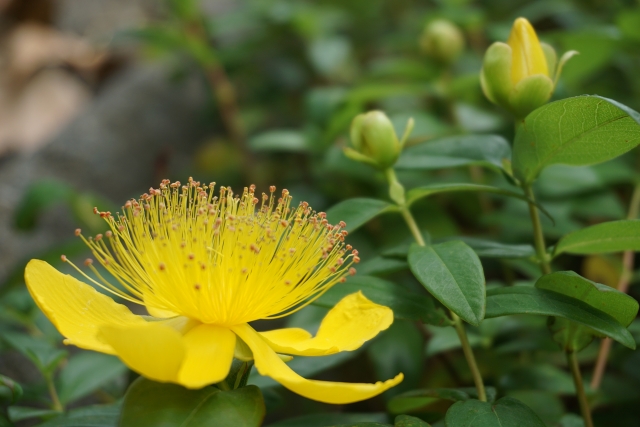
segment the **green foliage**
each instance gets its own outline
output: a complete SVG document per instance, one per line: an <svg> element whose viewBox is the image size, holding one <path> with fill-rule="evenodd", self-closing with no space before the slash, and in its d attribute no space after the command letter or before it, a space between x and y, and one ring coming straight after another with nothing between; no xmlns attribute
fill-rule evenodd
<svg viewBox="0 0 640 427"><path fill-rule="evenodd" d="M222 391L212 386L197 390L189 390L173 384L158 384L144 378L140 378L130 386L125 397L119 423L119 427L140 427L151 426L156 427L181 425L185 426L216 425L224 426L255 427L260 426L265 414L265 407L261 392L257 386L251 386L229 391Z"/></svg>
<svg viewBox="0 0 640 427"><path fill-rule="evenodd" d="M455 403L447 412L444 424L448 427L493 427L497 425L504 427L545 427L544 422L529 408L515 399L509 397L505 397L492 404L475 400L468 400Z"/></svg>
<svg viewBox="0 0 640 427"><path fill-rule="evenodd" d="M640 251L640 220L622 220L603 223L588 227L569 234L560 239L554 249L554 256L564 253L581 254L592 254L614 252L619 252L627 250Z"/></svg>
<svg viewBox="0 0 640 427"><path fill-rule="evenodd" d="M580 96L550 103L539 108L526 117L523 123L518 126L514 143L513 158L513 168L517 177L526 183L532 182L545 167L554 164L564 164L578 166L597 164L618 157L640 144L640 114L618 102L597 96Z"/></svg>
<svg viewBox="0 0 640 427"><path fill-rule="evenodd" d="M634 350L636 345L628 330L619 323L612 317L601 311L578 299L573 298L551 291L527 287L514 287L492 289L487 292L487 304L485 318L491 318L516 314L529 314L562 317L587 326L602 334L609 337Z"/></svg>
<svg viewBox="0 0 640 427"><path fill-rule="evenodd" d="M411 270L415 276L430 293L444 305L467 322L473 325L478 325L485 316L485 286L482 265L476 254L469 246L458 240L425 247L413 245L409 252L408 259Z"/></svg>

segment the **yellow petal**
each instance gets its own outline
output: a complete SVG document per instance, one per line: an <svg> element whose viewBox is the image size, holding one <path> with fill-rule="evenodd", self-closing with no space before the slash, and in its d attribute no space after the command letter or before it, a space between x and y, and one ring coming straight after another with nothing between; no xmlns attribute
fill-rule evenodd
<svg viewBox="0 0 640 427"><path fill-rule="evenodd" d="M184 361L178 375L178 383L188 388L200 388L224 380L228 374L233 358L236 341L236 336L232 331L225 327L215 325L201 324L188 332L184 337L184 341L186 348L186 353Z"/></svg>
<svg viewBox="0 0 640 427"><path fill-rule="evenodd" d="M322 402L336 404L343 404L355 402L367 399L377 395L398 384L403 380L403 374L399 374L393 379L372 384L329 382L305 379L294 372L281 360L261 335L260 335L247 324L242 324L230 327L251 349L254 355L255 365L261 375L269 376L290 390L305 397Z"/></svg>
<svg viewBox="0 0 640 427"><path fill-rule="evenodd" d="M181 335L174 329L159 322L148 322L143 325L125 327L108 325L100 327L100 336L114 349L117 356L130 368L136 372L150 379L161 382L177 382L179 370L185 355L185 344Z"/></svg>
<svg viewBox="0 0 640 427"><path fill-rule="evenodd" d="M518 17L515 21L508 39L508 44L512 49L513 54L511 80L512 79L513 86L526 77L536 74L542 74L549 77L549 73L546 58L542 47L535 31L527 19Z"/></svg>
<svg viewBox="0 0 640 427"><path fill-rule="evenodd" d="M79 347L111 354L115 353L111 346L104 342L97 336L99 327L103 325L117 325L121 326L136 325L143 325L147 322L140 317L133 314L126 306L116 303L109 297L97 291L92 287L80 281L69 275L62 274L46 262L39 260L31 260L25 270L25 279L28 289L36 303L43 312L66 338L65 343L75 345Z"/></svg>
<svg viewBox="0 0 640 427"><path fill-rule="evenodd" d="M296 355L313 356L332 354L342 351L351 351L357 349L380 332L388 328L393 323L393 311L387 307L371 302L360 291L345 297L329 311L323 320L317 334L313 339L308 332L298 328L289 328L260 333L276 352Z"/></svg>

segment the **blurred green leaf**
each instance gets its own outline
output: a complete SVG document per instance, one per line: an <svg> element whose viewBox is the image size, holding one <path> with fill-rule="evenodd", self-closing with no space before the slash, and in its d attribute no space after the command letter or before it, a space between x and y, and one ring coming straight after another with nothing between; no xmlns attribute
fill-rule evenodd
<svg viewBox="0 0 640 427"><path fill-rule="evenodd" d="M395 418L395 422L394 427L432 427L427 423L418 418L405 415L400 415Z"/></svg>
<svg viewBox="0 0 640 427"><path fill-rule="evenodd" d="M531 245L525 244L506 244L478 238L462 236L457 236L449 238L445 240L459 240L463 242L473 249L480 258L498 258L503 259L526 258L535 256L535 250Z"/></svg>
<svg viewBox="0 0 640 427"><path fill-rule="evenodd" d="M60 414L60 412L55 410L50 409L34 408L18 406L10 406L8 409L8 414L11 421L14 422L36 418L42 418L55 415Z"/></svg>
<svg viewBox="0 0 640 427"><path fill-rule="evenodd" d="M381 424L389 420L385 413L324 413L322 414L314 414L306 415L290 419L284 420L271 424L265 427L319 427L353 425L352 423L374 423L374 425L387 425Z"/></svg>
<svg viewBox="0 0 640 427"><path fill-rule="evenodd" d="M447 325L451 322L441 309L437 309L430 296L418 294L404 287L379 278L356 275L349 278L346 282L332 287L312 304L331 308L347 295L360 291L369 299L375 303L389 307L393 310L395 319L417 320L434 325Z"/></svg>
<svg viewBox="0 0 640 427"><path fill-rule="evenodd" d="M476 400L470 400L458 402L451 406L447 412L445 419L445 423L447 427L494 427L498 426L505 427L546 427L545 423L529 408L522 403L515 399L510 397L505 397L494 403L483 402Z"/></svg>
<svg viewBox="0 0 640 427"><path fill-rule="evenodd" d="M246 427L260 427L265 414L265 406L260 390L254 386L249 386L229 391L223 391L211 386L196 390L190 390L174 384L158 383L140 377L130 387L125 396L123 404L119 427L173 427L177 426L192 427L207 425L212 425Z"/></svg>
<svg viewBox="0 0 640 427"><path fill-rule="evenodd" d="M118 421L120 417L121 406L121 402L107 405L92 405L79 408L73 409L66 413L38 425L37 427L119 427Z"/></svg>
<svg viewBox="0 0 640 427"><path fill-rule="evenodd" d="M406 148L402 153L394 168L402 169L435 170L477 164L499 170L503 169L503 161L511 159L511 147L505 139L496 135L462 135L442 138Z"/></svg>
<svg viewBox="0 0 640 427"><path fill-rule="evenodd" d="M621 220L617 221L606 222L588 227L574 232L563 237L556 245L553 254L554 257L563 253L582 254L593 254L615 252L620 252L628 250L640 251L640 220Z"/></svg>
<svg viewBox="0 0 640 427"><path fill-rule="evenodd" d="M358 228L377 216L389 212L394 212L400 210L397 206L381 200L362 198L356 198L343 201L332 207L327 212L327 219L330 224L336 224L343 220L347 225L345 229L350 232L354 231Z"/></svg>
<svg viewBox="0 0 640 427"><path fill-rule="evenodd" d="M597 164L617 157L637 146L640 142L640 114L633 110L615 101L601 97L585 95L566 99L547 104L534 111L526 117L523 123L518 126L513 149L513 168L517 177L526 183L530 183L535 180L543 168L552 164L565 164L579 166Z"/></svg>
<svg viewBox="0 0 640 427"><path fill-rule="evenodd" d="M388 409L391 413L400 413L417 411L425 406L438 400L463 401L478 398L477 391L473 388L435 388L433 389L422 389L405 392L392 398L387 405ZM488 387L487 392L489 402L495 400L496 394L496 390L492 387Z"/></svg>
<svg viewBox="0 0 640 427"><path fill-rule="evenodd" d="M482 264L473 250L467 245L460 241L453 241L424 247L416 244L410 248L408 259L411 270L415 276L435 298L467 322L473 325L478 325L484 317L485 303L485 282Z"/></svg>
<svg viewBox="0 0 640 427"><path fill-rule="evenodd" d="M35 364L39 371L45 375L50 375L67 354L67 352L57 348L43 339L38 339L28 335L16 332L8 331L3 331L1 334L3 340L12 347L31 360Z"/></svg>
<svg viewBox="0 0 640 427"><path fill-rule="evenodd" d="M309 148L305 136L302 132L294 130L282 130L269 130L253 137L249 141L249 145L253 150L258 151L296 152L301 153L308 152Z"/></svg>
<svg viewBox="0 0 640 427"><path fill-rule="evenodd" d="M406 193L407 204L410 205L423 198L439 193L462 192L481 192L499 194L523 200L528 200L524 195L508 190L497 187L476 184L462 183L447 183L443 184L434 184L411 189Z"/></svg>
<svg viewBox="0 0 640 427"><path fill-rule="evenodd" d="M0 401L6 401L10 404L14 404L22 397L23 393L22 387L16 382L10 378L0 374Z"/></svg>
<svg viewBox="0 0 640 427"><path fill-rule="evenodd" d="M491 289L487 291L487 304L485 317L490 318L518 314L529 314L562 317L587 326L602 334L610 337L631 349L635 349L635 342L627 329L606 313L602 312L579 300L551 291L527 287L509 287Z"/></svg>
<svg viewBox="0 0 640 427"><path fill-rule="evenodd" d="M366 275L388 274L408 269L408 263L404 260L379 256L377 256L359 264L357 270L359 274Z"/></svg>
<svg viewBox="0 0 640 427"><path fill-rule="evenodd" d="M554 392L537 390L519 390L509 392L508 396L516 399L524 404L532 410L547 426L552 425L559 421L565 411L565 409L561 399Z"/></svg>
<svg viewBox="0 0 640 427"><path fill-rule="evenodd" d="M627 327L635 319L638 312L639 306L638 302L632 297L611 287L594 282L582 277L573 271L562 271L542 276L535 284L536 288L550 290L583 301L592 307L605 313L617 320L623 326Z"/></svg>
<svg viewBox="0 0 640 427"><path fill-rule="evenodd" d="M64 404L72 402L93 392L127 372L128 368L115 356L85 351L72 356L58 377L58 391L60 400Z"/></svg>

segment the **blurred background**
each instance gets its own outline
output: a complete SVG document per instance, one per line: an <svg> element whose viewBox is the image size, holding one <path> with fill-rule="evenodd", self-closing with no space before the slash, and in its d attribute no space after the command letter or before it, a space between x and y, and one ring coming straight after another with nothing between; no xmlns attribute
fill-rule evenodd
<svg viewBox="0 0 640 427"><path fill-rule="evenodd" d="M42 402L47 365L26 360L12 334L22 334L60 352L59 337L31 302L22 278L26 261L37 256L64 270L58 256L85 259L86 249L72 231L79 226L90 235L105 230L102 221L91 213L94 206L115 212L129 198L138 196L165 178L186 181L188 177L232 187L236 192L254 182L262 192L270 185L289 189L297 201L305 200L321 211L346 198L367 196L386 197L386 181L372 169L343 157L350 122L356 114L375 108L385 110L401 133L409 116L417 121L409 145L467 132L513 136L513 124L508 115L484 99L478 80L485 50L493 41L506 41L514 18L528 17L541 38L561 53L571 49L581 52L566 65L554 98L596 93L640 110L640 5L634 0L346 0L0 0L0 330L5 338L0 356L0 373L25 384L26 402ZM598 221L623 218L638 168L638 154L633 152L613 162L586 168L548 167L536 188L544 205L556 218L545 225L549 240ZM455 382L452 366L464 363L449 353L456 344L433 328L440 347L427 347L432 363L422 364L425 335L407 323L392 334L384 335L364 351L333 363L342 371L322 375L348 381L387 378L404 369L407 380L393 394L422 384ZM531 242L526 204L471 195L446 195L417 206L419 223L435 239L451 236L488 236L511 243ZM364 273L384 250L404 242L409 234L395 217L381 217L349 237L360 251ZM558 421L568 405L563 396L573 386L564 373L545 368L555 387L542 384L533 392L520 391L520 398L545 415L550 424ZM484 182L499 186L505 179L498 173L465 168L442 171L406 171L398 175L408 188L430 182ZM458 26L464 46L458 55L445 62L431 51L422 34L426 24L441 17ZM111 372L86 390L64 397L72 405L118 400L127 383L122 366L114 363ZM616 369L631 382L618 390L622 426L637 425L637 409L630 404L638 395L640 357L625 353ZM566 259L567 266L603 283L617 283L619 258ZM535 266L522 262L489 261L485 266L488 280L526 280L535 276ZM519 371L495 370L489 382L516 393L540 380ZM322 406L306 400L296 408L278 406L278 395L266 393L271 420L319 410ZM475 345L488 348L500 340L497 323L474 334ZM385 397L332 411L384 412ZM554 345L542 329L537 336L523 335L519 342L552 350ZM316 323L323 309L311 308L290 321ZM394 280L416 286L408 275L401 272ZM486 366L500 361L487 352L481 360ZM30 415L17 425L36 425ZM398 345L396 336L411 336Z"/></svg>

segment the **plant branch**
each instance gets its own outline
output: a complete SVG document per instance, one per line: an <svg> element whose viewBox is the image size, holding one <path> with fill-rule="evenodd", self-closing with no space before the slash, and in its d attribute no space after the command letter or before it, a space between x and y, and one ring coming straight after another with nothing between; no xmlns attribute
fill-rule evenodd
<svg viewBox="0 0 640 427"><path fill-rule="evenodd" d="M487 400L486 392L481 374L478 367L470 344L462 321L452 310L450 313L452 317L456 331L460 340L464 354L472 374L474 382L478 395L479 400L486 402Z"/></svg>
<svg viewBox="0 0 640 427"><path fill-rule="evenodd" d="M577 352L571 351L566 353L569 366L571 370L582 416L586 427L593 427L593 423L588 401L585 393L584 386L577 357Z"/></svg>
<svg viewBox="0 0 640 427"><path fill-rule="evenodd" d="M60 400L51 374L45 374L45 378L50 396L52 401L52 407L55 411L64 412L64 407Z"/></svg>
<svg viewBox="0 0 640 427"><path fill-rule="evenodd" d="M612 344L612 340L606 336L601 342L590 386L594 390L599 389L605 372ZM630 284L634 266L634 251L624 251L622 261L622 271L617 286L617 290L621 292L626 293ZM638 218L640 207L640 182L635 187L630 203L627 219L634 219Z"/></svg>
<svg viewBox="0 0 640 427"><path fill-rule="evenodd" d="M416 242L421 246L426 246L426 243L412 214L409 207L404 202L404 189L401 184L397 181L394 171L390 168L385 174L388 180L390 188L390 196L400 205L403 217ZM450 311L456 331L459 337L464 354L472 374L477 391L479 400L486 401L486 393L482 377L477 365L474 354L468 340L464 326L460 318L454 313Z"/></svg>
<svg viewBox="0 0 640 427"><path fill-rule="evenodd" d="M542 274L551 274L551 267L547 256L545 240L539 214L537 207L535 205L535 197L530 185L524 184L522 187L526 196L529 200L528 205L534 233L534 241L537 257Z"/></svg>

